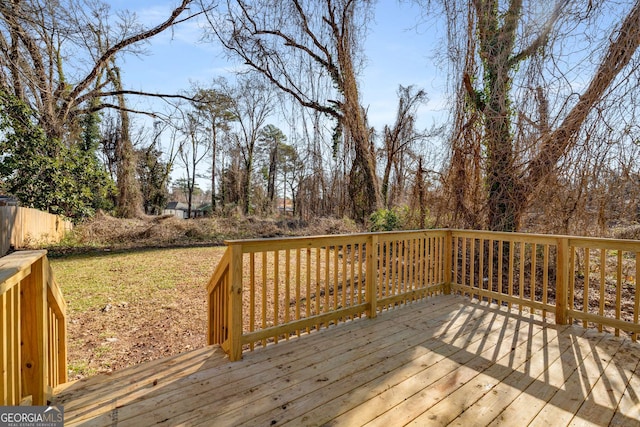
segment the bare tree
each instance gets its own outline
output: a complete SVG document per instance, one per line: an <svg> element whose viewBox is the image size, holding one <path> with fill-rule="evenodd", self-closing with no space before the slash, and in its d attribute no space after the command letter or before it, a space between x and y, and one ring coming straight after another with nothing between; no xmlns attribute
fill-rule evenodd
<svg viewBox="0 0 640 427"><path fill-rule="evenodd" d="M176 24L193 0L183 0L179 6L171 11L170 16L163 22L149 29L139 28L128 15L117 25L112 26L102 21L109 16L107 4L99 2L36 0L11 0L0 2L0 89L18 97L39 113L41 126L50 137L61 138L70 130L75 118L86 111L117 106L106 103L91 104L89 101L128 92L118 88L113 88L106 79L101 80L117 55L130 50L147 40ZM74 65L85 63L87 67L83 69L78 67L71 69L67 56L72 54L83 58L89 63L77 61Z"/></svg>
<svg viewBox="0 0 640 427"><path fill-rule="evenodd" d="M458 27L449 32L456 35L450 49L465 64L458 67L460 105L454 135L475 140L454 141L450 177L455 181L468 160L481 168L485 185L479 189L486 188L485 206L487 227L494 230L514 231L520 227L522 217L548 178L557 172L560 164L584 137L582 130L587 121L599 120L597 109L612 96L622 96L618 86L629 80L635 81L632 89L626 85L625 92L628 101L637 88L637 78L631 78L638 63L637 48L640 43L640 2L627 3L626 10L617 4L617 10L625 10L613 24L597 19L599 13L615 16L605 3L599 4L560 0L548 8L537 2L482 0L459 2L444 0L449 20ZM585 63L593 66L580 65L581 76L571 74L580 50L586 52ZM571 88L571 79L578 77L587 82L577 97L578 89ZM465 183L456 184L465 189L473 188L474 175L461 176ZM453 12L467 18L465 22L453 18ZM585 40L578 40L581 33L586 33ZM602 25L608 25L607 32L603 31ZM567 37L573 37L570 45ZM600 37L601 43L593 43Z"/></svg>
<svg viewBox="0 0 640 427"><path fill-rule="evenodd" d="M193 106L191 105L183 112L182 123L180 130L183 138L179 146L178 155L184 168L186 174L184 181L186 185L188 217L192 217L192 208L194 191L197 187L196 183L196 179L200 176L198 171L201 163L208 155L211 149L211 144L206 127L201 120L202 116L197 113L197 111L192 110Z"/></svg>
<svg viewBox="0 0 640 427"><path fill-rule="evenodd" d="M222 139L222 135L230 130L230 123L238 119L231 110L233 103L232 99L215 86L224 85L224 80L219 79L213 81L213 86L210 88L199 87L195 89L193 98L195 99L194 104L197 112L202 116L202 120L205 121L210 132L211 144L211 201L212 211L216 212L216 185L217 161L220 143Z"/></svg>
<svg viewBox="0 0 640 427"><path fill-rule="evenodd" d="M129 135L129 110L124 96L129 94L146 95L142 92L126 90L116 64L120 55L127 53L142 53L141 44L176 24L184 17L192 0L183 0L179 6L172 10L165 21L151 28L143 28L137 24L134 16L124 11L115 23L108 5L98 0L11 0L0 3L0 92L11 93L35 111L39 126L43 129L48 139L63 141L69 146L75 143L81 131L80 117L107 108L112 108L120 112L120 129L114 136L116 157L120 163L117 168L119 193L118 210L122 216L130 217L142 214L140 193L135 174L136 164L133 147Z"/></svg>
<svg viewBox="0 0 640 427"><path fill-rule="evenodd" d="M253 75L249 74L240 77L235 87L225 82L221 86L221 91L227 96L231 103L229 110L236 119L236 131L233 138L240 153L244 168L242 176L242 204L244 213L248 214L251 210L251 204L252 176L254 172L254 166L256 150L256 145L260 136L260 131L268 118L272 114L274 107L274 100L273 93L269 85L265 84L260 75Z"/></svg>
<svg viewBox="0 0 640 427"><path fill-rule="evenodd" d="M423 103L427 101L427 95L425 91L411 86L406 87L400 86L398 90L398 106L395 123L392 127L385 126L383 132L383 150L381 154L386 160L384 168L381 190L385 207L389 208L393 203L394 199L392 196L395 192L389 192L391 176L394 169L397 182L395 194L400 194L403 190L402 185L404 164L406 156L411 150L413 143L425 136L424 132L418 132L415 127L417 108Z"/></svg>
<svg viewBox="0 0 640 427"><path fill-rule="evenodd" d="M339 123L333 135L336 141L344 136L355 152L354 159L350 169L350 187L352 199L361 206L354 206L359 218L382 206L378 177L376 173L375 153L372 148L365 110L361 106L357 77L359 66L359 52L369 17L371 1L329 0L322 2L295 0L290 2L254 1L227 1L227 13L222 17L210 15L211 29L233 57L240 58L245 64L263 74L267 79L302 105L333 117ZM335 87L334 98L322 99L308 87L307 80L300 78L301 70L318 74L329 80Z"/></svg>

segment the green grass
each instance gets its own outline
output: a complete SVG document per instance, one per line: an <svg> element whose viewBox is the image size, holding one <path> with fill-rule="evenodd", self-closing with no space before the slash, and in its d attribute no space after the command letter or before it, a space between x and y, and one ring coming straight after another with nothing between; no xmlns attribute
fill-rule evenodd
<svg viewBox="0 0 640 427"><path fill-rule="evenodd" d="M68 370L70 379L89 376L183 351L185 345L204 344L206 329L206 285L224 251L225 247L188 248L95 253L82 255L72 255L49 259L52 269L67 303L68 345Z"/></svg>
<svg viewBox="0 0 640 427"><path fill-rule="evenodd" d="M130 252L77 255L51 259L50 262L57 280L67 301L70 314L83 313L93 308L103 308L108 304L135 304L157 293L175 293L176 287L181 283L200 283L204 286L224 251L225 247L205 247L203 248L190 248L132 251Z"/></svg>

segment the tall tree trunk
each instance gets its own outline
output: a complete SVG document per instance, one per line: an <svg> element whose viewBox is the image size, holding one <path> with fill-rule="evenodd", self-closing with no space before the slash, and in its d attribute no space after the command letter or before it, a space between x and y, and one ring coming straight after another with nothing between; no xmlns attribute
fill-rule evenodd
<svg viewBox="0 0 640 427"><path fill-rule="evenodd" d="M119 216L126 218L134 218L143 216L142 201L142 197L139 183L136 177L136 156L130 136L129 132L130 122L126 104L125 96L121 93L116 97L118 98L119 112L121 120L120 127L120 135L117 139L116 152L119 163L117 166L117 185L119 192L119 196L117 202L117 212ZM109 77L112 81L117 91L121 91L122 87L119 69L114 67L108 70Z"/></svg>

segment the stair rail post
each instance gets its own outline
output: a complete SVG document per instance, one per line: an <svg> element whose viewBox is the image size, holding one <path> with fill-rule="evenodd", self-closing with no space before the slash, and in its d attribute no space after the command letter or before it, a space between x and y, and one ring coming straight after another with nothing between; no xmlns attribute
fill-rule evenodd
<svg viewBox="0 0 640 427"><path fill-rule="evenodd" d="M31 266L31 273L20 284L21 302L20 312L21 318L21 364L23 380L22 388L24 396L31 395L33 405L39 406L46 405L48 392L48 359L47 355L48 331L47 285L44 280L43 257L39 257Z"/></svg>
<svg viewBox="0 0 640 427"><path fill-rule="evenodd" d="M228 323L229 327L228 336L230 348L229 357L231 361L241 360L242 356L243 313L242 312L242 296L243 254L241 244L231 244L231 257L229 269L230 276L228 294L229 309L228 314L229 318Z"/></svg>

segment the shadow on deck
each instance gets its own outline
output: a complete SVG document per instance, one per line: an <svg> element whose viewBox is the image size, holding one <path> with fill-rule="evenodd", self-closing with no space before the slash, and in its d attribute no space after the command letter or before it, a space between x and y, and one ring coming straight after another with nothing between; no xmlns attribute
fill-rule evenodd
<svg viewBox="0 0 640 427"><path fill-rule="evenodd" d="M53 404L64 405L66 425L199 425L385 425L544 425L640 425L640 346L626 339L577 326L559 326L538 316L459 297L447 294L380 313L376 319L363 318L248 353L240 361L231 363L217 345L64 385L57 389Z"/></svg>

